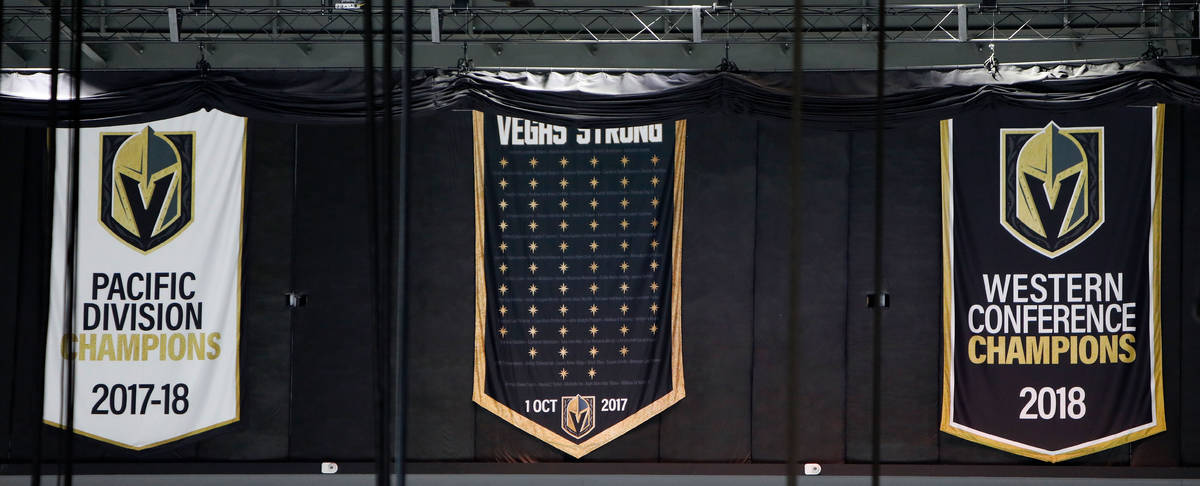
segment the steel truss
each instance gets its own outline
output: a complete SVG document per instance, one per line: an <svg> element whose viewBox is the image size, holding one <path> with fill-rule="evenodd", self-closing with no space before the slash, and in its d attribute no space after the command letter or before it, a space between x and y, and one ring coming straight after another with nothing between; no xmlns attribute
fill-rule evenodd
<svg viewBox="0 0 1200 486"><path fill-rule="evenodd" d="M762 7L666 6L627 8L422 8L414 15L414 37L417 42L460 44L565 43L791 44L797 31L791 7ZM1023 3L987 8L977 4L932 4L888 6L886 38L893 43L1067 41L1071 42L1196 40L1198 2L1092 2L1084 3ZM84 8L82 38L89 44L124 43L134 45L153 43L361 43L361 11L314 7L214 7L206 9L102 6ZM832 43L876 42L875 6L805 6L801 31L805 42ZM6 7L2 13L5 44L47 44L50 37L50 10L45 7ZM402 16L392 18L394 29L402 26ZM68 39L73 34L60 25Z"/></svg>

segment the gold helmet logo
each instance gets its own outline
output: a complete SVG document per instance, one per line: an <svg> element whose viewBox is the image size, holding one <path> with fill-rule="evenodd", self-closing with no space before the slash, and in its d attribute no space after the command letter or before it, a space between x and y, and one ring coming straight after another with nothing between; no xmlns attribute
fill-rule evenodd
<svg viewBox="0 0 1200 486"><path fill-rule="evenodd" d="M572 397L562 397L561 410L562 408L561 427L566 433L576 439L581 439L595 429L595 415L594 411L595 401L595 396L586 396L576 395Z"/></svg>
<svg viewBox="0 0 1200 486"><path fill-rule="evenodd" d="M102 134L101 193L100 221L113 235L140 252L147 253L169 241L192 221L192 151L194 135L190 133L161 133L147 127L140 132L131 134Z"/></svg>
<svg viewBox="0 0 1200 486"><path fill-rule="evenodd" d="M1008 231L1029 247L1052 259L1084 241L1102 222L1103 200L1103 131L1099 128L1062 128L1052 122L1040 129L1007 129L1001 131L1002 160L1001 221Z"/></svg>

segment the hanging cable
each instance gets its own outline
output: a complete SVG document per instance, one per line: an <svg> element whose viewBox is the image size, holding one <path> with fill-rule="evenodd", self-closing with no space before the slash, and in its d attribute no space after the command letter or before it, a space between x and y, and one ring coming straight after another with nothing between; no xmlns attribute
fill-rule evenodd
<svg viewBox="0 0 1200 486"><path fill-rule="evenodd" d="M54 168L57 160L58 88L61 39L60 29L50 28L49 55L50 59L49 74L50 85L46 119L47 139L45 162L47 168L43 180L44 199L48 202L53 201L54 183ZM33 441L33 458L31 470L31 486L40 486L42 477L41 470L44 457L42 419L45 389L44 368L41 379L35 378L33 398L34 404L31 411L35 431ZM59 25L62 16L60 0L50 0L51 25ZM42 232L43 240L49 247L52 237L52 215L45 215ZM48 319L39 319L37 335L44 339L48 337ZM47 250L43 250L42 264L49 269L51 256ZM44 347L38 346L39 362L44 364L46 359ZM44 289L49 289L51 284L48 274L43 279ZM44 294L41 300L48 312L48 296Z"/></svg>
<svg viewBox="0 0 1200 486"><path fill-rule="evenodd" d="M81 120L80 99L82 63L82 0L73 0L71 15L71 54L70 63L71 83L69 166L68 173L69 193L68 216L65 239L66 243L66 254L63 322L67 332L65 339L74 343L76 332L75 306L77 271L77 258L76 251L78 246L80 134ZM63 440L62 475L64 486L73 485L75 427L75 404L76 394L75 385L77 360L75 354L67 353L66 373L65 436Z"/></svg>
<svg viewBox="0 0 1200 486"><path fill-rule="evenodd" d="M787 361L787 429L786 434L787 446L786 485L795 486L797 481L799 456L799 427L801 419L799 395L801 373L800 368L801 319L798 298L801 279L801 244L803 236L802 200L803 162L803 21L803 0L795 0L793 23L796 27L793 45L791 129L791 221L790 240L788 346Z"/></svg>
<svg viewBox="0 0 1200 486"><path fill-rule="evenodd" d="M395 389L394 442L396 485L401 486L405 484L406 429L407 361L406 288L406 272L408 188L407 170L410 153L412 98L411 94L413 47L413 19L414 8L412 0L405 0L403 14L403 69L401 75L401 115L400 158L396 168L396 193L392 206L396 211L394 219L398 233L395 239L395 280L396 290L395 329L396 343L394 355Z"/></svg>
<svg viewBox="0 0 1200 486"><path fill-rule="evenodd" d="M886 0L879 0L878 11L877 61L876 72L875 169L875 188L874 211L875 227L874 250L874 293L872 301L873 315L872 338L872 416L871 473L873 486L878 486L880 481L881 371L881 334L883 319L883 312L888 304L883 275L884 197L885 180L884 165L884 102L885 96Z"/></svg>

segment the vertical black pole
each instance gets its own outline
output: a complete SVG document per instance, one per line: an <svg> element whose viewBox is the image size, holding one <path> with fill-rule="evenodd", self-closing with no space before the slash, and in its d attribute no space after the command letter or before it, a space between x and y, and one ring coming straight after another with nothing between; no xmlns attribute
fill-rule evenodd
<svg viewBox="0 0 1200 486"><path fill-rule="evenodd" d="M786 485L792 486L796 484L798 475L800 408L798 396L800 384L799 358L801 333L801 317L799 313L799 292L801 277L800 266L801 260L802 224L803 132L802 126L803 106L803 0L795 0L793 26L794 31L793 52L791 128L791 214L789 284L788 356L787 361L787 446Z"/></svg>
<svg viewBox="0 0 1200 486"><path fill-rule="evenodd" d="M48 103L46 160L47 168L44 184L46 202L52 204L55 190L54 175L57 164L58 80L61 42L59 25L61 21L61 0L50 0L50 41L49 50L50 64L49 68L50 90ZM35 379L34 406L32 411L35 431L33 445L33 461L31 471L31 486L41 486L41 471L44 453L42 445L43 434L42 419L44 400L44 392L45 368L41 380ZM49 246L52 241L52 228L53 210L43 223L43 240ZM47 319L40 319L38 335L49 340ZM49 268L51 256L49 250L44 250L42 261L44 268ZM44 346L39 346L38 354L44 367L46 357ZM48 277L44 279L44 293L49 291L51 283ZM42 307L48 312L48 294L42 298Z"/></svg>
<svg viewBox="0 0 1200 486"><path fill-rule="evenodd" d="M385 395L381 385L384 380L380 362L386 358L386 344L381 341L390 296L387 291L384 279L386 251L382 235L388 234L381 226L387 223L381 208L382 204L380 190L385 175L378 152L374 47L373 4L368 0L363 5L364 69L366 91L365 108L370 174L368 193L369 217L371 224L370 260L373 265L372 276L375 290L374 294L375 356L373 410L375 414L374 444L375 448L375 474L376 484L382 484L380 478L388 475L390 457L387 453L388 447L386 443L387 411Z"/></svg>
<svg viewBox="0 0 1200 486"><path fill-rule="evenodd" d="M886 0L879 0L878 11L877 61L876 78L875 174L875 192L874 207L875 229L874 252L874 284L872 340L872 447L871 451L872 465L871 470L873 486L878 486L880 479L881 403L881 339L884 305L886 305L883 272L884 220L884 88L886 33Z"/></svg>
<svg viewBox="0 0 1200 486"><path fill-rule="evenodd" d="M394 253L392 249L395 220L392 206L394 189L393 176L393 95L393 11L393 0L383 0L383 39L381 56L383 61L382 82L382 141L379 177L373 182L378 189L379 240L379 275L378 282L381 291L380 314L377 330L377 364L376 383L378 396L379 416L377 435L378 458L376 480L377 486L388 486L391 480L392 444L392 381L391 368L393 348L392 335L392 311L396 297L392 284Z"/></svg>
<svg viewBox="0 0 1200 486"><path fill-rule="evenodd" d="M65 281L63 324L66 329L68 342L74 342L76 320L74 319L77 264L76 258L79 203L78 196L79 157L81 68L82 56L82 0L72 0L71 55L70 64L72 85L71 90L70 121L71 130L68 179L69 187L69 214L65 236L66 248L64 273ZM73 451L74 442L76 357L71 353L66 360L66 432L63 442L63 485L69 486L73 484Z"/></svg>
<svg viewBox="0 0 1200 486"><path fill-rule="evenodd" d="M396 170L396 194L393 204L397 234L395 238L395 276L396 292L395 327L396 345L394 349L395 393L395 411L394 450L396 469L396 485L401 486L405 485L406 431L407 362L406 357L407 333L406 314L407 216L408 202L407 172L411 149L411 118L412 108L411 85L413 74L413 0L405 0L403 11L403 57L401 113L400 157Z"/></svg>

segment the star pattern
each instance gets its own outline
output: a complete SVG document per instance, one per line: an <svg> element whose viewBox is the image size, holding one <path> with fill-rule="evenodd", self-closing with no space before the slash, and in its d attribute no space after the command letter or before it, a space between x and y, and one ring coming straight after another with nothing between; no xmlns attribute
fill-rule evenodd
<svg viewBox="0 0 1200 486"><path fill-rule="evenodd" d="M490 337L508 362L525 363L529 371L516 374L542 383L557 382L571 395L575 386L609 386L633 379L629 373L653 359L663 339L670 312L660 312L666 304L665 269L671 247L671 226L659 223L672 214L671 165L668 160L635 143L628 152L563 153L553 146L516 148L506 153L489 153L490 163L483 170L487 226L484 230L489 256L489 321Z"/></svg>

